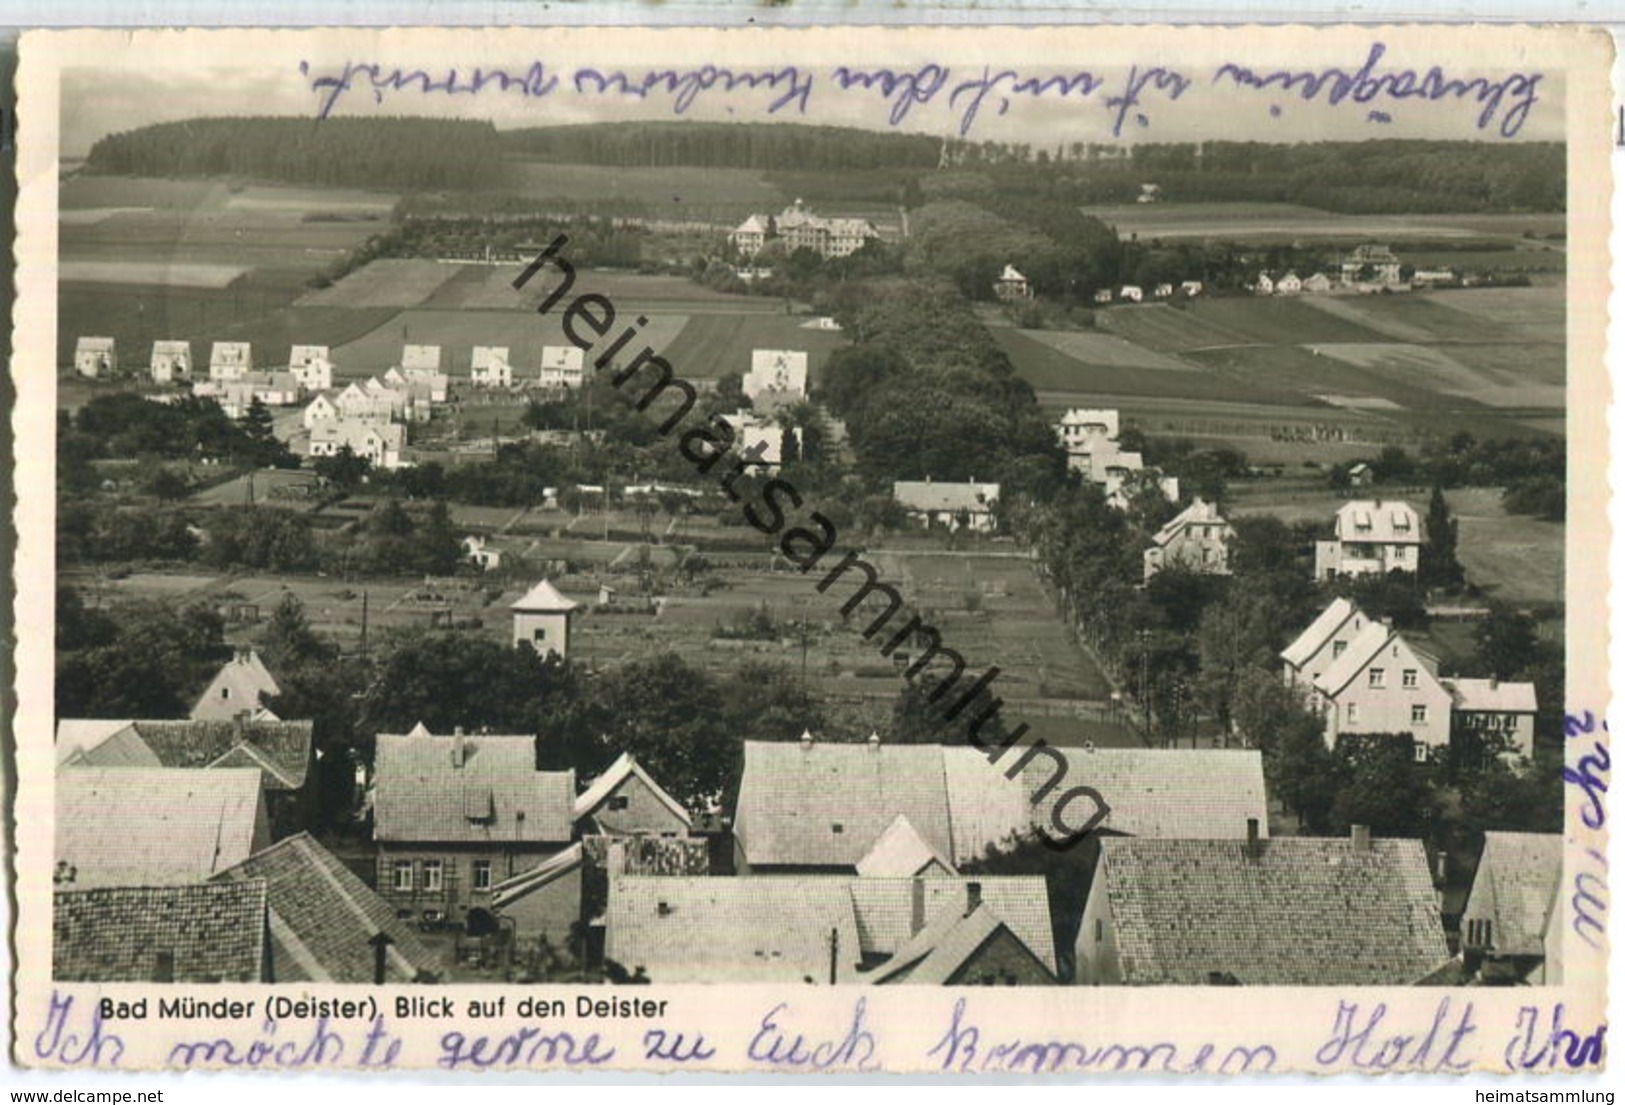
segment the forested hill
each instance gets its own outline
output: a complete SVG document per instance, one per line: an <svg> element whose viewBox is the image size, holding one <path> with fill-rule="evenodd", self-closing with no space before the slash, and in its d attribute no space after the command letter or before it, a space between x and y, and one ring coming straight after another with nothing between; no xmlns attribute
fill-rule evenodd
<svg viewBox="0 0 1625 1105"><path fill-rule="evenodd" d="M936 137L838 127L772 123L706 123L666 121L527 128L504 132L502 139L508 150L544 161L621 166L684 166L795 171L898 169L933 169L938 165L941 142Z"/></svg>
<svg viewBox="0 0 1625 1105"><path fill-rule="evenodd" d="M238 176L259 181L407 190L464 187L472 181L499 179L502 169L502 147L493 124L484 121L413 118L326 119L319 122L303 118L246 117L198 119L151 125L104 137L91 146L85 167L87 172L162 177Z"/></svg>

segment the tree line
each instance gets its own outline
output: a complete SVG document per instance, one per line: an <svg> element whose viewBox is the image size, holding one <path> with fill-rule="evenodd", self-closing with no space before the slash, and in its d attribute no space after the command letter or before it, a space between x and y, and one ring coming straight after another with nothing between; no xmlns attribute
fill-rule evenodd
<svg viewBox="0 0 1625 1105"><path fill-rule="evenodd" d="M934 137L842 127L756 123L718 123L656 121L528 128L506 131L502 136L505 149L547 161L633 167L663 167L682 166L775 170L845 171L890 168L932 168L938 163L940 143Z"/></svg>

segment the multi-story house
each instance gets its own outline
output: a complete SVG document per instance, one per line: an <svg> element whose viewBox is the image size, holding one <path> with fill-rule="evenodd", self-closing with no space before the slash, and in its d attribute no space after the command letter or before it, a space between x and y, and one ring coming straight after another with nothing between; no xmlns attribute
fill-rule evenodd
<svg viewBox="0 0 1625 1105"><path fill-rule="evenodd" d="M1343 654L1313 679L1311 701L1324 717L1326 742L1331 746L1341 736L1371 734L1410 734L1417 760L1424 761L1450 745L1452 695L1437 679L1437 662L1387 624L1370 621L1348 644Z"/></svg>
<svg viewBox="0 0 1625 1105"><path fill-rule="evenodd" d="M1334 539L1315 542L1315 579L1326 579L1342 575L1384 575L1395 570L1411 574L1417 573L1422 539L1422 528L1417 511L1410 504L1398 501L1356 500L1345 503L1337 512Z"/></svg>
<svg viewBox="0 0 1625 1105"><path fill-rule="evenodd" d="M1162 569L1177 566L1200 574L1229 575L1228 545L1235 532L1215 506L1199 498L1166 524L1152 537L1152 545L1143 552L1144 581L1148 582Z"/></svg>

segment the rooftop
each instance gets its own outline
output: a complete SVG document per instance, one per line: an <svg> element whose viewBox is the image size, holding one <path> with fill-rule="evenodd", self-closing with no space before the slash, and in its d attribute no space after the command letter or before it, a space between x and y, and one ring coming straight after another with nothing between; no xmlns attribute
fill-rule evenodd
<svg viewBox="0 0 1625 1105"><path fill-rule="evenodd" d="M223 885L138 886L59 890L53 895L53 980L60 982L151 982L204 983L265 981L266 915L267 887L262 879Z"/></svg>
<svg viewBox="0 0 1625 1105"><path fill-rule="evenodd" d="M377 736L375 757L374 838L379 841L565 843L573 837L574 771L544 772L535 769L535 739L528 735L477 735L440 737L415 734Z"/></svg>
<svg viewBox="0 0 1625 1105"><path fill-rule="evenodd" d="M1334 635L1352 618L1356 619L1354 627L1357 631L1365 621L1364 616L1352 602L1340 597L1332 601L1301 634L1281 652L1281 657L1295 668L1300 668L1317 654Z"/></svg>
<svg viewBox="0 0 1625 1105"><path fill-rule="evenodd" d="M537 613L567 613L578 608L580 604L563 596L549 581L544 579L538 583L519 599L512 603L510 608L514 610Z"/></svg>
<svg viewBox="0 0 1625 1105"><path fill-rule="evenodd" d="M1486 831L1485 843L1463 917L1490 919L1490 939L1496 955L1544 955L1545 934L1562 876L1563 838L1560 834L1542 834Z"/></svg>

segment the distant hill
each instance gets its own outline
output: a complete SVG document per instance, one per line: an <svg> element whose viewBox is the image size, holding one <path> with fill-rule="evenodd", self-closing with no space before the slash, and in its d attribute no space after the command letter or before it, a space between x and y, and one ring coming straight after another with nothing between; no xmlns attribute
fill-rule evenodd
<svg viewBox="0 0 1625 1105"><path fill-rule="evenodd" d="M465 187L472 180L497 180L502 170L502 150L493 124L483 121L418 118L312 119L280 117L202 118L151 125L104 137L91 146L84 170L90 173L164 177L235 176L256 181L401 190Z"/></svg>

